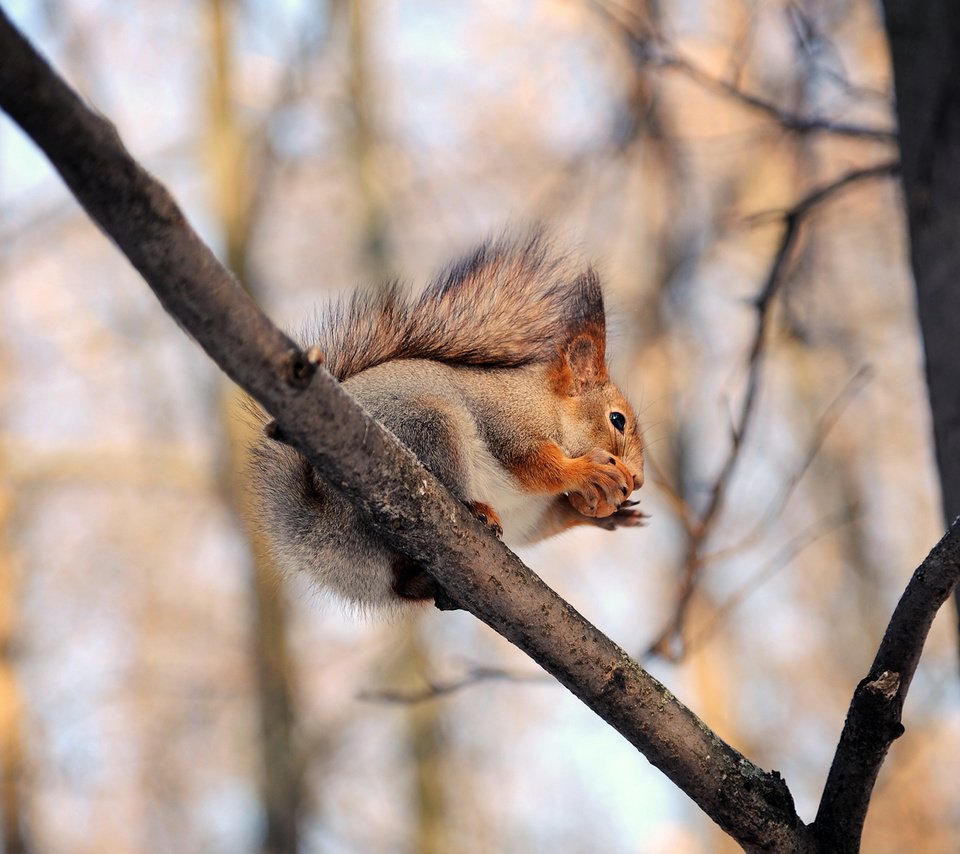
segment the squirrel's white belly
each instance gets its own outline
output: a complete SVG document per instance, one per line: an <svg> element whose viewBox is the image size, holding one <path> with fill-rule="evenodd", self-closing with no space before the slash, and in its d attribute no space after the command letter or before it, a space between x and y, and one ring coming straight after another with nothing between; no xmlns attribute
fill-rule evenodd
<svg viewBox="0 0 960 854"><path fill-rule="evenodd" d="M522 491L512 474L504 468L489 451L484 443L478 440L473 444L471 458L473 464L471 496L492 506L502 519L503 539L508 545L522 543L539 525L553 498L547 495L533 495Z"/></svg>

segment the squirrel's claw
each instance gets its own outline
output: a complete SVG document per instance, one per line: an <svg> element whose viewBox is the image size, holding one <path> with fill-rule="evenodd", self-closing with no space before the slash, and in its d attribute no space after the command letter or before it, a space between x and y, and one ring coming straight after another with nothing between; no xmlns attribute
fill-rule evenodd
<svg viewBox="0 0 960 854"><path fill-rule="evenodd" d="M468 502L468 506L473 514L477 518L493 532L498 539L501 539L503 534L502 521L495 509L490 505L486 503L477 501Z"/></svg>
<svg viewBox="0 0 960 854"><path fill-rule="evenodd" d="M625 502L610 516L589 519L594 525L603 529L612 531L618 528L644 527L651 516L641 510L635 509L639 501L630 500Z"/></svg>
<svg viewBox="0 0 960 854"><path fill-rule="evenodd" d="M650 515L640 510L629 508L624 508L621 504L621 508L607 518L614 522L613 527L640 527L645 526ZM634 505L640 502L632 502Z"/></svg>

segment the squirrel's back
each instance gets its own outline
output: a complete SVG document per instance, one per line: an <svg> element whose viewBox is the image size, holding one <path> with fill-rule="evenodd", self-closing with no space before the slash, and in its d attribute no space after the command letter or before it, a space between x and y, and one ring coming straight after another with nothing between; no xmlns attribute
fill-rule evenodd
<svg viewBox="0 0 960 854"><path fill-rule="evenodd" d="M465 258L445 269L419 296L411 296L399 283L392 283L373 292L361 292L332 304L320 318L318 329L310 336L323 352L327 368L340 382L378 364L398 359L419 358L454 364L494 368L512 368L555 358L559 337L566 330L592 327L600 339L605 333L603 299L598 277L591 268L578 266L571 257L556 251L538 230L521 240L502 239L486 243Z"/></svg>

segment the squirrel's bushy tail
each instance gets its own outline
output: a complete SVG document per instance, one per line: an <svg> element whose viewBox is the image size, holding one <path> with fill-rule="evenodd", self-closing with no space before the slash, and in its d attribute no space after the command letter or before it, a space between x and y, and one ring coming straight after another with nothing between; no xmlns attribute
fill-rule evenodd
<svg viewBox="0 0 960 854"><path fill-rule="evenodd" d="M418 298L396 282L372 293L360 293L332 305L321 319L317 342L325 356L327 368L341 381L373 366L395 359L420 358L466 365L508 368L551 359L571 332L588 329L602 337L605 330L602 292L595 272L554 251L540 230L520 241L503 239L487 243L437 277Z"/></svg>

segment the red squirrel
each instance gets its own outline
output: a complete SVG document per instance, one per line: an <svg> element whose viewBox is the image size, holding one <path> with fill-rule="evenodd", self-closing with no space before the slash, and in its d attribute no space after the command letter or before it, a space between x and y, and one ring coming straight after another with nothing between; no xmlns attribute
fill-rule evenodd
<svg viewBox="0 0 960 854"><path fill-rule="evenodd" d="M645 517L628 496L643 483L643 444L635 412L609 376L605 358L606 318L598 274L555 251L540 233L519 240L491 242L442 272L417 298L395 285L333 304L321 319L316 344L328 369L373 417L395 434L458 499L509 545L532 543L583 523L609 528L640 525ZM438 590L422 566L388 548L301 454L284 444L265 438L253 449L254 482L265 532L281 568L308 571L327 590L361 606L380 606L405 600L432 600Z"/></svg>

